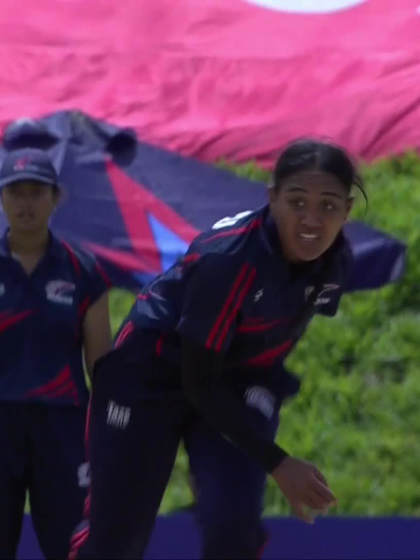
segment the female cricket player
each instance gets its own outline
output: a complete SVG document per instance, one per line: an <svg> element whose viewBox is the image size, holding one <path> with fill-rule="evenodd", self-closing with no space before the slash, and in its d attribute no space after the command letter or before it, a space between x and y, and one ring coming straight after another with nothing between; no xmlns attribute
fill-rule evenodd
<svg viewBox="0 0 420 560"><path fill-rule="evenodd" d="M47 154L38 149L22 149L6 154L0 172L0 195L2 205L9 227L0 240L0 451L0 558L15 558L21 529L26 495L28 490L33 524L45 558L67 558L70 534L82 515L88 477L84 448L84 428L88 393L85 381L82 350L88 371L92 369L95 360L110 349L111 344L105 279L91 256L75 250L55 237L49 229L49 220L60 198L57 174Z"/></svg>
<svg viewBox="0 0 420 560"><path fill-rule="evenodd" d="M309 139L292 142L278 157L266 207L225 220L195 239L183 259L142 290L118 334L113 351L98 361L94 376L89 429L89 454L92 476L89 522L82 523L73 537L72 558L140 558L144 553L181 439L186 446L197 493L197 507L202 533L202 558L256 558L265 539L261 520L262 502L266 473L273 477L297 516L310 523L313 517L308 510L325 510L336 501L322 473L313 465L292 455L274 443L279 409L284 399L298 390L298 382L282 365L314 314L335 315L344 288L352 256L342 230L352 206L352 189L357 186L365 196L363 185L353 163L342 148L329 143Z"/></svg>

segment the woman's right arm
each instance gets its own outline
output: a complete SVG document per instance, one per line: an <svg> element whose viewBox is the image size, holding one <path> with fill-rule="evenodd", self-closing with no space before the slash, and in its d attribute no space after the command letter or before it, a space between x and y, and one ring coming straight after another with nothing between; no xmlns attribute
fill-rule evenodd
<svg viewBox="0 0 420 560"><path fill-rule="evenodd" d="M271 474L287 499L296 516L304 521L311 523L314 517L305 510L305 506L315 510L325 510L336 501L328 486L325 479L315 466L307 462L291 457L282 449L273 442L264 438L257 432L249 418L249 412L245 403L232 392L224 381L223 374L223 355L207 349L184 337L182 343L182 381L185 394L187 398L207 422L243 451L260 463L267 472Z"/></svg>
<svg viewBox="0 0 420 560"><path fill-rule="evenodd" d="M182 344L182 381L185 394L193 405L209 423L233 443L253 457L269 472L278 466L287 455L287 453L270 440L265 439L259 435L250 421L249 412L244 402L233 393L224 382L222 373L223 363L223 355L207 349L194 342L184 338Z"/></svg>

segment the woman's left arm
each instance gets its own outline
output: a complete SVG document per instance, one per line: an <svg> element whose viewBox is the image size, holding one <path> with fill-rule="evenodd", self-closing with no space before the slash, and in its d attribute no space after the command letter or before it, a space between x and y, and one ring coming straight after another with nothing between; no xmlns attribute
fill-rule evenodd
<svg viewBox="0 0 420 560"><path fill-rule="evenodd" d="M112 343L108 302L108 294L106 291L96 300L94 304L89 307L85 315L83 326L83 339L84 355L87 369L89 376L91 376L95 362L103 355L111 349Z"/></svg>

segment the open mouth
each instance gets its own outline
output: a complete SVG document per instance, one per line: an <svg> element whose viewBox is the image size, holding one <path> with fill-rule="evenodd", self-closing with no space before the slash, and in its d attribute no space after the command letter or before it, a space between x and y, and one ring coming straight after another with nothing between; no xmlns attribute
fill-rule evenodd
<svg viewBox="0 0 420 560"><path fill-rule="evenodd" d="M321 238L320 237L318 234L310 233L299 233L299 238L304 241L307 242L312 242L317 241Z"/></svg>

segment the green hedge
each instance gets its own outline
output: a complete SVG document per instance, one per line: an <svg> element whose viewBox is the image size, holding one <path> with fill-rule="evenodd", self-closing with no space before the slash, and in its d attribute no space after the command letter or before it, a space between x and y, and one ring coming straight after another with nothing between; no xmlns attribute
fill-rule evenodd
<svg viewBox="0 0 420 560"><path fill-rule="evenodd" d="M359 515L420 515L420 312L420 159L412 152L403 157L385 160L363 168L369 197L368 208L359 200L352 215L401 238L408 244L408 262L404 279L397 284L375 291L345 296L338 315L333 319L317 317L286 364L303 378L301 393L282 410L278 442L297 456L315 462L326 475L340 502L332 514ZM163 500L162 511L170 511L188 504L192 497L187 484L187 460L181 449L171 482ZM132 297L116 290L110 297L114 330L131 304ZM266 494L266 514L286 514L288 510L279 490L269 481ZM242 176L265 180L268 174L251 163L231 169Z"/></svg>

